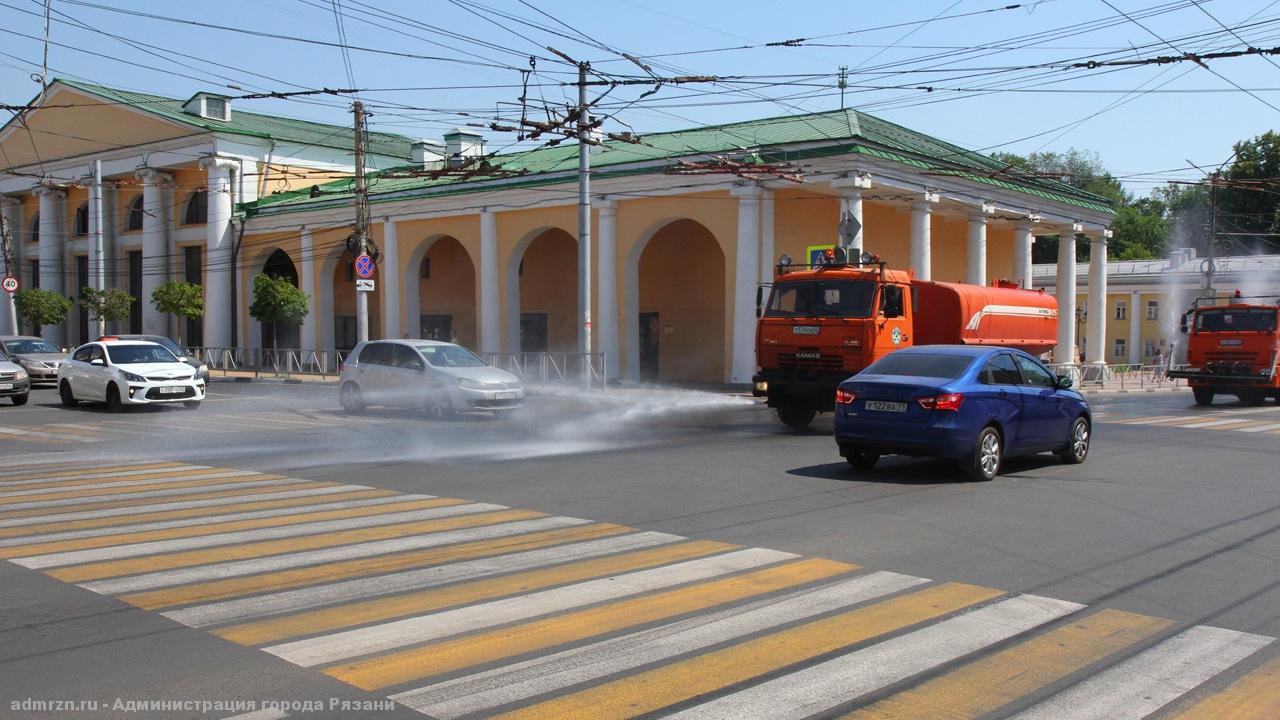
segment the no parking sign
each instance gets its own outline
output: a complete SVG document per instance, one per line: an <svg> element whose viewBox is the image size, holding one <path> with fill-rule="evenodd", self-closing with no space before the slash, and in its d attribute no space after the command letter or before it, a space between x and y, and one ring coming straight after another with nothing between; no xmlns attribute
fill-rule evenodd
<svg viewBox="0 0 1280 720"><path fill-rule="evenodd" d="M373 259L369 254L362 254L355 259L355 272L358 277L364 279L372 278L376 267Z"/></svg>

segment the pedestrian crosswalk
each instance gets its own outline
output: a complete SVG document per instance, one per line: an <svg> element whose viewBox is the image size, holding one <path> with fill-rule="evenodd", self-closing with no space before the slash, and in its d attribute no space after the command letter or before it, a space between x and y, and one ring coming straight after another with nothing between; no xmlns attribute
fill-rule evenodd
<svg viewBox="0 0 1280 720"><path fill-rule="evenodd" d="M1197 411L1184 411L1153 415L1109 412L1105 410L1095 411L1095 420L1100 423L1164 427L1183 429L1227 431L1266 435L1280 435L1280 408L1266 406L1251 408L1204 409Z"/></svg>
<svg viewBox="0 0 1280 720"><path fill-rule="evenodd" d="M0 558L348 683L441 720L666 717L687 719L840 717L864 720L988 719L1280 718L1280 644L1265 636L958 582L933 580L841 562L467 500L175 462L28 466L0 470Z"/></svg>
<svg viewBox="0 0 1280 720"><path fill-rule="evenodd" d="M390 423L398 421L389 417L339 415L323 410L286 412L282 411L265 411L220 415L199 411L178 415L179 410L165 409L163 418L155 414L141 415L118 415L100 419L85 418L21 427L0 427L0 448L7 443L25 443L42 446L70 446L115 441L125 441L162 430L167 435L185 435L200 436L288 432L294 434ZM181 422L173 422L176 416Z"/></svg>

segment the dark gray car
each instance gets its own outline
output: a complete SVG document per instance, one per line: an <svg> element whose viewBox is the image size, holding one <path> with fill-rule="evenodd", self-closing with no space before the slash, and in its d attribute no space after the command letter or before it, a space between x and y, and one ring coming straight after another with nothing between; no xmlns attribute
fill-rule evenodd
<svg viewBox="0 0 1280 720"><path fill-rule="evenodd" d="M141 334L122 334L110 336L123 340L134 340L154 342L163 346L175 355L179 361L189 365L196 370L197 378L205 381L207 387L209 380L209 371L206 363L191 357L173 340L164 336Z"/></svg>
<svg viewBox="0 0 1280 720"><path fill-rule="evenodd" d="M58 368L69 355L54 345L38 336L0 336L0 347L14 362L28 373L31 383L48 383L53 384L57 382Z"/></svg>

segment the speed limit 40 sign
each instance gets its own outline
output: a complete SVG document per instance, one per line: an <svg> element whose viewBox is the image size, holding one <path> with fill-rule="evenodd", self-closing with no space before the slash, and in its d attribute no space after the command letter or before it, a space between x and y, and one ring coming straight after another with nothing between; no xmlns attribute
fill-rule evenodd
<svg viewBox="0 0 1280 720"><path fill-rule="evenodd" d="M11 276L5 276L0 284L0 289L6 292L12 293L16 293L20 286L18 278Z"/></svg>

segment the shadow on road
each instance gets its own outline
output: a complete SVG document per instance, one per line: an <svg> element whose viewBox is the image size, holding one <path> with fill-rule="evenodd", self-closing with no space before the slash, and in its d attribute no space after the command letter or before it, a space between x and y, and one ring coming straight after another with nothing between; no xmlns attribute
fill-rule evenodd
<svg viewBox="0 0 1280 720"><path fill-rule="evenodd" d="M844 461L812 465L788 470L786 474L804 477L842 481L908 485L949 484L970 482L960 469L950 461L925 458L890 457L884 459L871 470L854 470ZM1006 459L1001 470L1001 476L1036 470L1061 463L1050 454ZM1001 481L999 477L993 482Z"/></svg>

